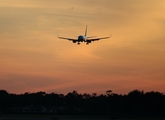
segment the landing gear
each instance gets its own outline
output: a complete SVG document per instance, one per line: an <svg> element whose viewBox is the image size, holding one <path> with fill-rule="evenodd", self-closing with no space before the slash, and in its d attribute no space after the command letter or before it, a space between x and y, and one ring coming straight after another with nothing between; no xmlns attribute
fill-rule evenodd
<svg viewBox="0 0 165 120"><path fill-rule="evenodd" d="M86 44L87 45L89 45L88 41Z"/></svg>
<svg viewBox="0 0 165 120"><path fill-rule="evenodd" d="M77 44L78 45L80 45L79 41Z"/></svg>

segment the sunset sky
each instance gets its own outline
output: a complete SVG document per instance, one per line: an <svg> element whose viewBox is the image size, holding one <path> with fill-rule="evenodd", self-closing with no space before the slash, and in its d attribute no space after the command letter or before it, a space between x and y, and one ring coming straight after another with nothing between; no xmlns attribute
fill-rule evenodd
<svg viewBox="0 0 165 120"><path fill-rule="evenodd" d="M40 91L60 93L65 94L74 90L78 91L78 93L105 93L105 91L110 90L118 94L126 94L135 89L147 91L154 91L165 92L165 0L0 0L0 89L4 89L11 93L37 92ZM112 38L94 42L88 45L84 43L78 45L66 40L58 39L57 34L64 37L68 37L77 38L78 35L84 34L85 26L88 25L88 36L95 36L104 37L112 34Z"/></svg>

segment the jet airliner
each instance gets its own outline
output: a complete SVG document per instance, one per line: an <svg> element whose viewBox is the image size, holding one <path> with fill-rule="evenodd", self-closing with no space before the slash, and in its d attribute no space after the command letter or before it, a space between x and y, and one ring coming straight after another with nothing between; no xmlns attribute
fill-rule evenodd
<svg viewBox="0 0 165 120"><path fill-rule="evenodd" d="M95 38L94 36L90 37L87 37L87 27L86 25L85 34L83 35L79 35L77 39L72 38L62 37L58 36L58 38L68 40L74 42L72 43L77 43L79 46L81 42L86 42L87 45L92 42L97 41L103 39L107 39L111 37L112 36L107 37L103 37Z"/></svg>

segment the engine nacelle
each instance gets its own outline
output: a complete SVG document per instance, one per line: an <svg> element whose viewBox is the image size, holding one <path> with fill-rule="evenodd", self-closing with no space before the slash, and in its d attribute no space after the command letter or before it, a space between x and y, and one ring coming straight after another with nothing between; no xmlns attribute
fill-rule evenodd
<svg viewBox="0 0 165 120"><path fill-rule="evenodd" d="M87 40L87 43L91 43L91 40Z"/></svg>
<svg viewBox="0 0 165 120"><path fill-rule="evenodd" d="M76 40L73 40L73 43L76 43Z"/></svg>

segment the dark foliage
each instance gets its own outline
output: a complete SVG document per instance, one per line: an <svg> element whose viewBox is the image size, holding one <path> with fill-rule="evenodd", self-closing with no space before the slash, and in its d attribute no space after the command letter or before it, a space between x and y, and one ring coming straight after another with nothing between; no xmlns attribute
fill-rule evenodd
<svg viewBox="0 0 165 120"><path fill-rule="evenodd" d="M83 93L85 94L80 94L76 91L69 92L68 94L64 95L65 94L49 93L50 94L40 91L42 92L33 93L15 94L11 94L4 90L0 90L0 110L1 114L14 114L12 113L19 114L75 114L85 114L87 115L92 114L102 115L123 116L157 116L164 116L165 114L165 94L153 91L145 93L143 91L135 90L134 90L130 92L126 95L119 95L114 93L113 94L111 90L109 90L105 92L107 93L98 95L95 93L91 94Z"/></svg>

